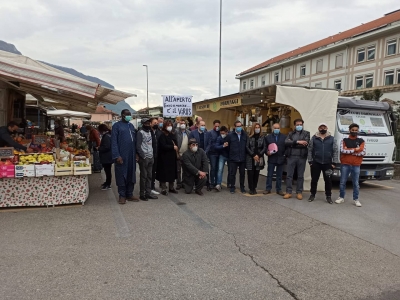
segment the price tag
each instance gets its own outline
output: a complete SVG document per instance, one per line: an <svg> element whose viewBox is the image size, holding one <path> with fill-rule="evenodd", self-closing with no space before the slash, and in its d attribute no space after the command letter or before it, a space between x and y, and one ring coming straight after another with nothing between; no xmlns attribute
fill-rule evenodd
<svg viewBox="0 0 400 300"><path fill-rule="evenodd" d="M13 158L14 156L14 148L12 147L3 147L5 148L0 148L0 158Z"/></svg>
<svg viewBox="0 0 400 300"><path fill-rule="evenodd" d="M33 139L34 143L34 144L38 144L47 143L47 138L49 138L45 135L35 135Z"/></svg>

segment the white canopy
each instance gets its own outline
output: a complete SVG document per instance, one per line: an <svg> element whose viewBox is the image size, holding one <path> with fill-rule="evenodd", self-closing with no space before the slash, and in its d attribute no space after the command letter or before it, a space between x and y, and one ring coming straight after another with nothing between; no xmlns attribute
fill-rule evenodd
<svg viewBox="0 0 400 300"><path fill-rule="evenodd" d="M79 118L90 119L91 117L91 115L87 113L74 111L64 110L48 110L47 113L48 116L57 117L70 117Z"/></svg>

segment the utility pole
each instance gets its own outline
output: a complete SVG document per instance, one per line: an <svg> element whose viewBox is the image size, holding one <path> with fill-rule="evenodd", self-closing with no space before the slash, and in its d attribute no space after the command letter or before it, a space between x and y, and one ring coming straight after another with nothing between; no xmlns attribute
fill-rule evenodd
<svg viewBox="0 0 400 300"><path fill-rule="evenodd" d="M219 97L221 97L221 52L222 34L222 0L220 0L220 28L219 45Z"/></svg>
<svg viewBox="0 0 400 300"><path fill-rule="evenodd" d="M149 115L149 106L148 91L148 65L144 65L142 66L146 67L146 72L147 88L147 112Z"/></svg>

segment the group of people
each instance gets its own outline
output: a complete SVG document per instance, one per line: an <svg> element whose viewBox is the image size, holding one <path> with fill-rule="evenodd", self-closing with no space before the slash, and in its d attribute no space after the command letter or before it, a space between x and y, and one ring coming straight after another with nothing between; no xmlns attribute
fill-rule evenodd
<svg viewBox="0 0 400 300"><path fill-rule="evenodd" d="M240 121L235 121L233 131L222 125L220 120L214 120L212 129L207 130L205 123L201 117L196 117L194 125L189 128L185 120L173 122L162 118L145 118L141 120L142 126L137 131L131 122L132 117L129 110L122 110L121 120L113 126L112 131L106 126L100 125L98 129L102 137L101 142L98 148L107 179L101 188L106 190L111 188L111 164L115 164L115 174L120 204L124 204L128 201L148 201L148 199L157 199L159 194L177 193L181 188L188 194L194 192L203 197L203 189L221 191L224 166L228 166L227 186L233 195L236 191L236 175L239 170L239 187L241 193L256 194L260 171L267 165L267 180L264 194L272 193L273 177L276 177L276 193L286 199L292 198L293 192L292 179L297 176L296 191L296 199L303 200L304 174L308 161L311 171L311 184L309 202L314 201L321 171L325 182L326 201L332 205L332 184L331 177L333 170L339 162L339 156L337 142L329 132L326 123L321 123L313 136L303 128L304 122L301 118L294 121L294 130L287 135L283 134L278 123L274 124L270 135L263 135L260 123L253 123L250 133L246 133ZM351 173L353 183L353 196L356 206L362 206L358 198L360 165L365 154L365 141L358 137L359 125L352 123L349 127L350 136L340 141L341 178L340 183L340 196L335 202L344 203L346 183ZM140 170L140 187L139 198L132 195L136 181L136 161ZM282 177L284 164L286 164L286 192L282 192ZM245 187L245 172L247 168L248 192ZM159 181L160 192L156 191L155 182Z"/></svg>

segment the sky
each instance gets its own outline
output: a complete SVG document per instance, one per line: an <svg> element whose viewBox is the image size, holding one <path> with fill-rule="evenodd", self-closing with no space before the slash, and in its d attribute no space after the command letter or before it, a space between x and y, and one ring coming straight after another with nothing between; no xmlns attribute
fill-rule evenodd
<svg viewBox="0 0 400 300"><path fill-rule="evenodd" d="M137 94L137 98L130 98L126 101L135 109L146 108L146 70L144 64L148 64L149 76L149 106L162 105L162 95L192 95L195 102L218 97L219 17L220 0L67 0L16 0L2 2L0 6L0 39L13 44L25 55L31 58L75 69L82 73L100 78L114 85L116 89ZM400 9L399 0L338 0L332 1L310 0L306 1L286 0L275 1L255 0L223 0L222 19L222 95L232 94L239 91L239 83L235 75L275 56L378 18L389 12Z"/></svg>

